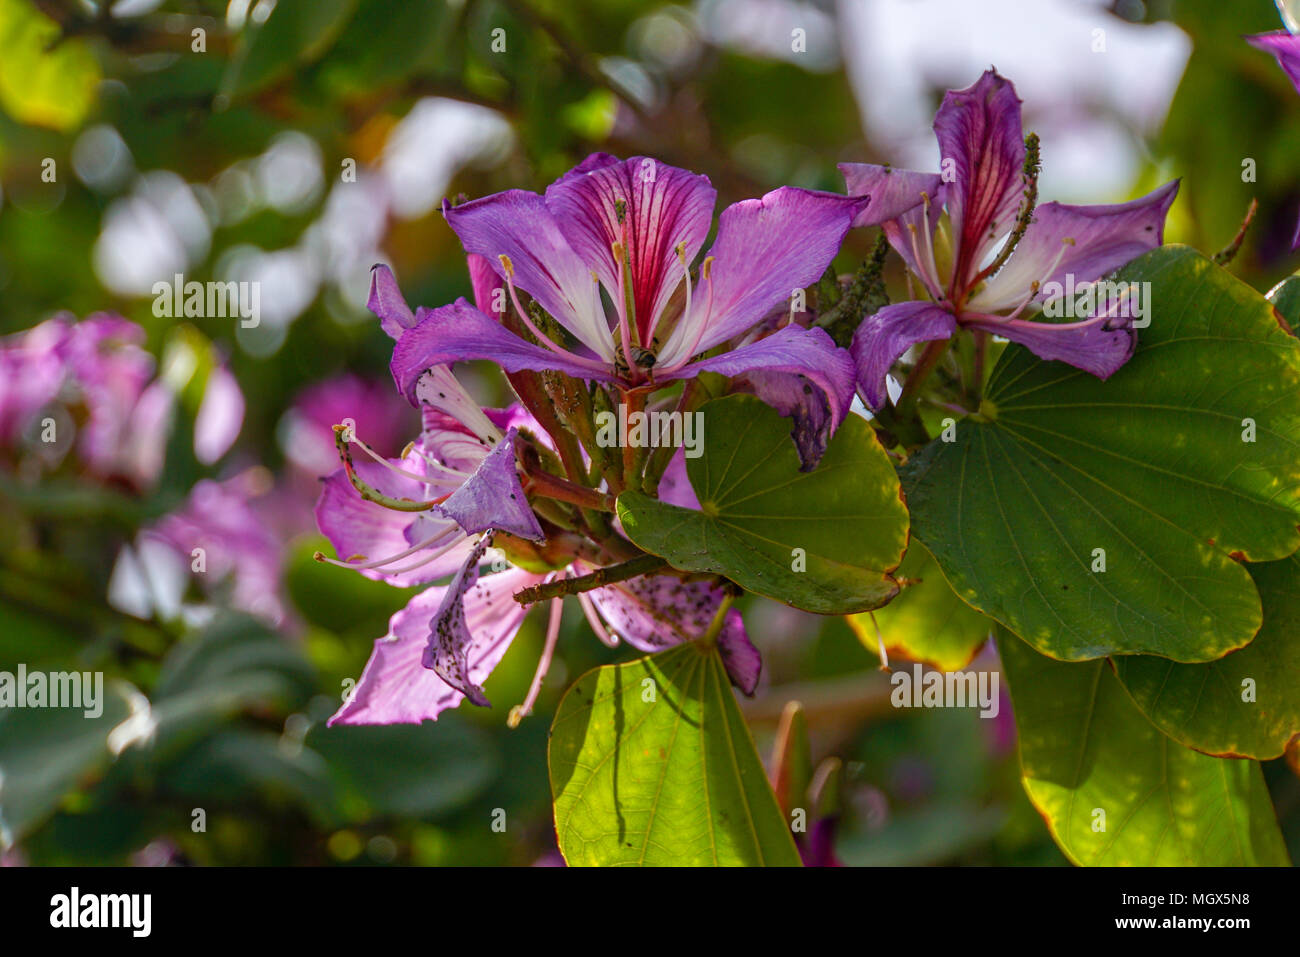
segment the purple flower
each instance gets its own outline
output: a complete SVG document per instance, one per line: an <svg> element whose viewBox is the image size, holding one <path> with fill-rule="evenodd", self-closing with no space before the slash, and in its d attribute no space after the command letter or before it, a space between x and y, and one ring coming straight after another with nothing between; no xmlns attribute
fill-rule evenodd
<svg viewBox="0 0 1300 957"><path fill-rule="evenodd" d="M913 344L950 338L961 326L981 330L1020 343L1043 359L1063 361L1105 379L1130 359L1136 342L1131 318L1102 313L1080 321L1059 324L1024 320L1019 315L1069 288L1082 289L1163 241L1164 219L1179 187L1176 180L1133 202L1101 206L1039 205L1010 257L1001 265L995 255L1015 227L1024 200L1026 147L1022 135L1020 102L1010 82L990 69L971 88L946 94L934 123L945 173L931 174L863 164L841 164L850 192L871 195L854 225L880 225L890 243L919 280L930 299L892 304L864 320L851 343L861 393L871 407L880 408L886 400L885 378L891 366Z"/></svg>
<svg viewBox="0 0 1300 957"><path fill-rule="evenodd" d="M627 388L649 387L709 371L735 377L760 369L790 377L805 376L833 429L847 411L853 392L852 360L822 330L791 325L708 359L695 357L742 337L796 292L821 278L866 199L787 187L728 207L719 215L717 239L693 278L690 267L699 254L712 222L716 195L707 178L639 156L624 161L595 153L540 194L514 189L443 210L469 256L478 308L464 301L412 314L395 290L376 289L370 302L390 333L400 335L391 368L400 389L414 404L426 369L461 360L491 358L508 371L551 370ZM521 291L557 321L564 334L546 334L520 299ZM514 334L503 321L513 309L515 319L537 339L537 345ZM602 288L613 307L608 312L602 301Z"/></svg>
<svg viewBox="0 0 1300 957"><path fill-rule="evenodd" d="M1272 54L1298 92L1300 92L1300 37L1286 31L1277 31L1245 37L1246 41L1256 48ZM1294 23L1286 9L1279 3L1279 8L1289 28L1294 27L1300 29L1300 25ZM1298 223L1292 242L1292 250L1300 249L1300 223Z"/></svg>

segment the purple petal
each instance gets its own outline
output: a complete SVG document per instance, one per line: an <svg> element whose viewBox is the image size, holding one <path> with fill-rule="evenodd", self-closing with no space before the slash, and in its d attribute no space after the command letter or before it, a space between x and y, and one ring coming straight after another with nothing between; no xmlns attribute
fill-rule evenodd
<svg viewBox="0 0 1300 957"><path fill-rule="evenodd" d="M869 203L858 213L853 225L857 227L876 225L896 219L919 206L926 195L937 208L942 184L941 175L870 164L842 163L837 167L845 178L847 192L851 195L869 197Z"/></svg>
<svg viewBox="0 0 1300 957"><path fill-rule="evenodd" d="M546 190L546 202L575 252L592 267L608 291L617 291L623 265L612 255L612 245L626 236L636 317L642 341L648 341L654 324L683 278L684 268L677 256L676 247L684 242L686 263L692 262L709 233L716 196L708 178L640 156L620 161L607 154L594 154ZM624 206L624 217L620 223L616 203Z"/></svg>
<svg viewBox="0 0 1300 957"><path fill-rule="evenodd" d="M553 317L596 354L612 362L614 355L613 341L593 274L594 263L586 263L570 246L541 196L522 190L509 190L453 207L444 204L444 215L467 252L481 256L502 279L507 278L500 256L509 258L517 286L530 294Z"/></svg>
<svg viewBox="0 0 1300 957"><path fill-rule="evenodd" d="M953 275L959 286L974 276L991 247L1011 231L1022 199L1022 177L1025 155L1020 112L1021 103L1011 82L989 69L975 84L965 90L948 92L936 116L934 128L939 141L942 162L953 161L953 176L946 191L946 202L957 244L957 255Z"/></svg>
<svg viewBox="0 0 1300 957"><path fill-rule="evenodd" d="M658 490L658 499L664 503L698 511L702 510L699 501L690 483L685 461L685 448L678 448L670 460L661 478Z"/></svg>
<svg viewBox="0 0 1300 957"><path fill-rule="evenodd" d="M499 321L508 311L506 288L504 281L496 273L489 262L481 256L474 254L467 254L467 265L471 281L475 306L482 312Z"/></svg>
<svg viewBox="0 0 1300 957"><path fill-rule="evenodd" d="M210 465L220 459L235 441L241 430L245 409L244 397L236 379L225 366L217 366L211 370L195 421L193 445L196 457L201 464Z"/></svg>
<svg viewBox="0 0 1300 957"><path fill-rule="evenodd" d="M725 595L723 589L708 581L686 582L673 576L661 575L644 577L593 590L588 594L603 618L622 639L638 650L651 653L703 637L707 632ZM720 654L733 683L747 695L753 695L761 672L761 657L748 638L740 612L733 608L728 610L717 639Z"/></svg>
<svg viewBox="0 0 1300 957"><path fill-rule="evenodd" d="M417 386L424 373L433 367L471 359L492 359L509 373L528 369L536 371L557 370L578 378L612 382L617 380L610 373L576 363L549 350L525 341L489 318L462 298L452 304L431 310L421 310L421 318L415 327L404 333L394 350L390 369L399 390L413 404L418 403Z"/></svg>
<svg viewBox="0 0 1300 957"><path fill-rule="evenodd" d="M391 618L387 636L376 641L370 658L352 694L328 724L366 725L403 723L418 724L425 720L436 720L442 711L456 707L466 696L422 664L430 636L429 621L442 604L451 587L432 587L413 597L406 607ZM465 653L468 681L480 688L504 655L528 611L512 599L514 591L541 582L546 576L515 568L482 579L463 596L464 625L475 638Z"/></svg>
<svg viewBox="0 0 1300 957"><path fill-rule="evenodd" d="M820 328L808 329L790 325L767 337L714 357L690 364L666 376L670 378L689 378L704 372L714 372L729 376L748 375L757 394L784 415L794 419L793 435L805 470L811 469L820 458L831 435L849 409L854 393L854 370L851 358L845 350L837 348L828 334Z"/></svg>
<svg viewBox="0 0 1300 957"><path fill-rule="evenodd" d="M476 471L438 508L439 512L454 519L466 533L475 534L492 528L537 542L545 541L545 537L522 489L516 466L514 442L519 432L512 428L483 460Z"/></svg>
<svg viewBox="0 0 1300 957"><path fill-rule="evenodd" d="M850 349L856 368L857 384L865 403L872 409L881 409L887 398L886 376L895 362L912 346L918 343L946 339L957 331L956 321L951 313L929 302L912 301L888 305L873 315L866 317L855 332Z"/></svg>
<svg viewBox="0 0 1300 957"><path fill-rule="evenodd" d="M730 206L720 214L717 238L709 254L713 259L707 279L702 278L694 292L692 311L677 324L660 353L659 363L670 370L718 344L746 332L795 293L817 281L834 258L857 213L866 205L868 199L782 186L758 200L746 200Z"/></svg>
<svg viewBox="0 0 1300 957"><path fill-rule="evenodd" d="M963 323L1004 337L1026 347L1041 359L1062 361L1103 379L1107 378L1127 362L1136 348L1137 334L1132 327L1132 318L1113 318L1102 316L1080 322L1060 324L1043 321L1001 320L997 317L985 317L977 322L964 315Z"/></svg>
<svg viewBox="0 0 1300 957"><path fill-rule="evenodd" d="M748 696L753 696L757 688L762 668L761 654L749 639L739 610L731 607L726 614L723 627L717 640L720 656L733 685Z"/></svg>
<svg viewBox="0 0 1300 957"><path fill-rule="evenodd" d="M1162 243L1165 219L1180 187L1177 179L1134 201L1111 205L1076 206L1050 202L1037 207L1033 221L1007 263L968 304L973 312L995 312L1016 307L1034 292L1039 302L1059 295L1068 275L1079 288L1100 278Z"/></svg>
<svg viewBox="0 0 1300 957"><path fill-rule="evenodd" d="M1273 32L1245 37L1246 42L1258 49L1273 54L1281 67L1296 88L1300 93L1300 36L1296 36L1284 31Z"/></svg>
<svg viewBox="0 0 1300 957"><path fill-rule="evenodd" d="M416 381L415 396L424 410L433 410L449 417L478 438L483 445L492 444L500 438L500 432L474 398L467 392L447 366L439 365L426 369Z"/></svg>
<svg viewBox="0 0 1300 957"><path fill-rule="evenodd" d="M381 328L393 339L398 339L404 331L415 324L415 317L401 292L394 275L388 266L381 263L372 267L370 291L366 307L381 319Z"/></svg>

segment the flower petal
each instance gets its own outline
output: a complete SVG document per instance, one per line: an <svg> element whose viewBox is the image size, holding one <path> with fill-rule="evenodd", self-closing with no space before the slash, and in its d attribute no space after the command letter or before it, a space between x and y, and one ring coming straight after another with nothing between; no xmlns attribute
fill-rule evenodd
<svg viewBox="0 0 1300 957"><path fill-rule="evenodd" d="M528 343L489 318L462 298L452 304L431 310L420 309L420 322L404 334L395 347L390 368L399 390L413 404L418 404L417 387L423 374L433 367L471 359L491 359L511 373L526 369L540 371L551 369L579 378L611 382L616 380L610 372L599 369L593 360L591 366L577 363L540 346Z"/></svg>
<svg viewBox="0 0 1300 957"><path fill-rule="evenodd" d="M843 163L837 167L845 179L847 192L851 195L868 197L869 203L858 213L853 225L857 227L876 225L896 219L919 206L927 194L933 205L942 205L937 201L943 184L941 175L871 164Z"/></svg>
<svg viewBox="0 0 1300 957"><path fill-rule="evenodd" d="M1274 55L1283 70L1300 93L1300 36L1296 36L1284 31L1277 31L1256 35L1246 36L1245 40L1252 46Z"/></svg>
<svg viewBox="0 0 1300 957"><path fill-rule="evenodd" d="M872 409L881 409L887 398L886 377L895 362L912 346L918 343L946 339L956 332L958 324L951 313L930 302L913 301L888 305L873 315L866 317L855 332L850 349L856 367L857 385L865 403Z"/></svg>
<svg viewBox="0 0 1300 957"><path fill-rule="evenodd" d="M703 637L707 632L725 595L723 589L709 581L685 582L673 576L658 575L643 577L593 590L588 594L603 618L622 639L639 650L651 653ZM747 695L753 695L761 670L761 657L748 638L740 612L732 607L726 614L718 639L719 651L733 683Z"/></svg>
<svg viewBox="0 0 1300 957"><path fill-rule="evenodd" d="M1021 121L1021 103L1011 82L988 69L975 84L964 90L947 92L934 122L943 164L951 160L953 173L946 191L947 206L957 245L953 276L955 285L962 285L975 275L990 248L1011 231L1022 199L1022 178L1025 153Z"/></svg>
<svg viewBox="0 0 1300 957"><path fill-rule="evenodd" d="M963 325L971 325L1021 344L1042 359L1063 361L1105 380L1133 356L1137 338L1132 318L1114 318L1102 316L1075 323L1061 324L1044 321L1000 320L996 317L987 317L977 322L963 316Z"/></svg>
<svg viewBox="0 0 1300 957"><path fill-rule="evenodd" d="M518 431L512 427L505 436L484 458L477 469L447 500L437 507L437 511L453 519L466 533L475 534L492 528L537 542L545 541L545 536L524 494L517 472L514 444Z"/></svg>
<svg viewBox="0 0 1300 957"><path fill-rule="evenodd" d="M358 556L370 561L405 552L421 541L436 538L442 540L442 534L457 528L455 521L449 517L395 511L363 499L349 481L343 468L339 468L322 481L322 491L315 507L315 517L320 530L331 542L340 560L347 561ZM459 543L453 548L417 568L396 574L380 569L357 569L363 575L401 588L435 580L453 573L463 561L466 545ZM394 474L377 463L357 459L353 466L361 480L388 495L418 499L423 497L424 489L417 481ZM393 567L407 568L444 550L445 542L435 548L417 551L393 563ZM405 460L393 460L396 465L411 468L418 466L412 455Z"/></svg>
<svg viewBox="0 0 1300 957"><path fill-rule="evenodd" d="M489 262L481 256L469 253L466 258L472 287L475 307L499 322L508 310L505 282L496 273Z"/></svg>
<svg viewBox="0 0 1300 957"><path fill-rule="evenodd" d="M689 378L704 372L713 372L728 376L746 376L754 392L785 416L794 418L792 436L799 450L804 469L809 471L819 461L829 439L848 411L854 392L854 373L852 361L846 351L838 348L824 330L787 326L772 335L725 353L687 365L670 374L667 378Z"/></svg>
<svg viewBox="0 0 1300 957"><path fill-rule="evenodd" d="M210 371L198 412L195 419L193 443L196 459L204 465L212 465L225 454L240 434L245 412L245 402L243 394L236 379L226 366L220 364Z"/></svg>
<svg viewBox="0 0 1300 957"><path fill-rule="evenodd" d="M718 344L746 332L795 293L817 281L834 258L857 213L866 205L868 199L783 186L757 200L746 200L730 206L720 214L717 238L709 255L715 260L695 291L691 313L677 323L659 355L659 363L670 370Z"/></svg>
<svg viewBox="0 0 1300 957"><path fill-rule="evenodd" d="M1036 208L1034 219L1006 264L968 303L970 310L978 312L996 312L1017 306L1033 293L1039 302L1059 295L1068 275L1079 288L1104 276L1163 242L1165 219L1180 187L1177 179L1134 201L1110 205L1076 206L1050 202Z"/></svg>
<svg viewBox="0 0 1300 957"><path fill-rule="evenodd" d="M405 608L391 617L388 634L376 641L371 656L349 699L329 720L328 725L418 724L425 720L436 720L442 711L458 706L465 695L422 664L430 634L429 621L441 606L450 587L432 587L414 596ZM465 652L468 680L479 688L504 655L528 611L512 599L514 591L541 582L546 576L515 568L484 578L463 595L465 628L474 636L472 645Z"/></svg>
<svg viewBox="0 0 1300 957"><path fill-rule="evenodd" d="M455 206L444 204L443 213L467 252L483 257L498 276L507 278L500 257L507 256L513 270L513 281L588 348L610 362L614 357L614 341L606 319L591 264L585 263L568 243L541 195L522 190L509 190Z"/></svg>
<svg viewBox="0 0 1300 957"><path fill-rule="evenodd" d="M613 257L611 246L626 234L636 316L642 342L648 342L654 324L683 278L684 268L677 258L676 247L684 242L686 264L693 261L709 232L717 195L708 178L640 156L621 161L607 154L594 154L547 189L546 202L573 249L593 268L611 295L617 290L623 265ZM616 205L621 203L625 211L621 223Z"/></svg>
<svg viewBox="0 0 1300 957"><path fill-rule="evenodd" d="M373 266L371 272L371 282L367 308L381 319L381 328L393 339L399 339L402 332L415 324L415 316L401 292L394 275L387 265L381 263Z"/></svg>

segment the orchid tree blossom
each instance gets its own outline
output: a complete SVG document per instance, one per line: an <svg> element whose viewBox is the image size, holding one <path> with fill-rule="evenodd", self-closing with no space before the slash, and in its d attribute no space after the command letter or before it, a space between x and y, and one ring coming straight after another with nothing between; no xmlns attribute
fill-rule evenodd
<svg viewBox="0 0 1300 957"><path fill-rule="evenodd" d="M1277 6L1287 29L1244 37L1248 43L1258 49L1272 54L1297 91L1300 92L1300 34L1300 23L1285 0L1279 0ZM1300 222L1298 222L1292 241L1292 250L1300 249Z"/></svg>
<svg viewBox="0 0 1300 957"><path fill-rule="evenodd" d="M719 217L716 241L692 274L712 223L716 194L707 178L642 156L621 161L607 154L594 154L539 194L515 189L443 209L482 280L489 269L502 286L492 315L464 300L391 322L406 327L394 352L392 370L400 390L414 403L425 370L459 360L489 358L509 372L556 370L578 379L608 384L624 392L642 393L709 371L732 377L759 371L808 380L835 427L843 419L853 395L852 361L823 330L789 325L766 337L709 357L699 357L743 336L776 308L822 276L866 199L788 187L729 206ZM507 316L535 342L520 336L504 320Z"/></svg>
<svg viewBox="0 0 1300 957"><path fill-rule="evenodd" d="M461 703L490 704L482 686L506 652L530 608L515 598L523 590L592 571L587 558L547 556L538 566L513 566L497 558L488 563L488 550L499 532L537 543L546 535L527 499L517 471L515 443L522 429L545 443L545 430L519 405L503 410L481 409L444 365L421 371L416 394L424 420L420 436L398 459L383 458L357 435L338 432L341 448L359 447L367 458L355 460L345 451L343 466L326 478L317 509L318 524L343 560L320 558L401 587L452 578L447 584L425 588L391 619L388 633L377 641L357 687L329 723L358 724L419 723ZM608 644L621 640L650 652L712 633L736 685L751 694L757 684L761 663L724 588L709 582L685 582L671 575L650 575L633 582L618 582L578 595L595 635ZM390 335L399 339L417 321L386 266L373 270L370 306ZM511 711L511 724L531 712L555 650L562 621L562 597L550 598L545 646L526 700ZM492 282L470 259L479 301L486 305Z"/></svg>
<svg viewBox="0 0 1300 957"><path fill-rule="evenodd" d="M1043 359L1060 360L1102 378L1110 376L1131 357L1137 340L1131 317L1101 312L1076 322L1052 323L1024 318L1071 278L1079 290L1163 242L1164 220L1179 187L1175 180L1139 199L1116 205L1075 206L1052 202L1036 206L1036 142L1030 154L1022 134L1021 103L1011 82L989 69L969 89L947 92L934 122L944 172L933 174L862 164L841 164L850 193L871 195L854 225L878 225L929 298L891 304L862 321L850 347L856 364L860 392L868 405L878 410L886 403L886 376L891 367L913 344L950 339L961 327L996 334L1024 346Z"/></svg>

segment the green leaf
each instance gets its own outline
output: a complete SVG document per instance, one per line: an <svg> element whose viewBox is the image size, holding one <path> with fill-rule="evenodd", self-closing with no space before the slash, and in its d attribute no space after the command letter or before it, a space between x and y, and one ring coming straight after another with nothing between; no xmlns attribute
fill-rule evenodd
<svg viewBox="0 0 1300 957"><path fill-rule="evenodd" d="M1119 679L1142 712L1161 730L1183 744L1209 754L1269 759L1282 756L1289 740L1300 732L1300 638L1295 626L1300 619L1300 558L1294 555L1280 561L1247 566L1263 601L1264 625L1251 644L1211 663L1183 664L1149 656L1120 656L1113 662ZM1243 684L1250 679L1249 694Z"/></svg>
<svg viewBox="0 0 1300 957"><path fill-rule="evenodd" d="M871 652L877 653L882 636L887 653L930 664L944 672L964 669L984 645L993 623L959 598L948 584L934 559L919 541L913 540L897 573L897 577L917 583L903 588L897 598L874 612L848 616L846 620L863 645Z"/></svg>
<svg viewBox="0 0 1300 957"><path fill-rule="evenodd" d="M466 803L484 790L497 774L501 763L493 742L484 732L448 714L436 723L419 725L317 727L308 737L307 744L326 760L344 788L351 819L364 820L377 815L420 817L441 813Z"/></svg>
<svg viewBox="0 0 1300 957"><path fill-rule="evenodd" d="M0 0L0 106L18 122L64 131L78 127L94 104L100 80L100 69L93 52L84 41L77 39L60 39L60 29L56 23L42 14L28 0Z"/></svg>
<svg viewBox="0 0 1300 957"><path fill-rule="evenodd" d="M245 27L220 87L220 94L229 97L243 96L262 89L286 77L299 65L313 62L328 50L355 12L358 0L315 0L309 3L278 3L264 23L250 23Z"/></svg>
<svg viewBox="0 0 1300 957"><path fill-rule="evenodd" d="M800 860L716 651L692 643L632 662L598 668L584 675L564 694L553 723L548 758L560 849L569 865L799 865Z"/></svg>
<svg viewBox="0 0 1300 957"><path fill-rule="evenodd" d="M1217 758L1186 748L1161 733L1139 713L1104 660L1066 664L1038 654L1013 636L1002 632L998 640L1015 710L1024 786L1063 852L1076 863L1087 865L1192 866L1288 865L1289 861L1259 764L1255 761Z"/></svg>
<svg viewBox="0 0 1300 957"><path fill-rule="evenodd" d="M102 713L91 717L84 708L0 707L0 850L9 846L38 825L54 809L65 794L98 778L116 757L109 745L109 735L132 715L133 704L141 700L137 691L117 681L102 685Z"/></svg>
<svg viewBox="0 0 1300 957"><path fill-rule="evenodd" d="M618 513L630 538L644 549L666 559L677 569L724 575L749 590L808 611L839 615L878 607L898 592L892 573L901 560L907 541L907 512L901 500L896 474L866 421L854 415L847 416L815 471L803 473L789 433L789 423L757 398L735 394L703 405L703 453L687 462L687 473L703 509L696 511L669 505L632 491L618 497Z"/></svg>
<svg viewBox="0 0 1300 957"><path fill-rule="evenodd" d="M959 596L1054 658L1073 660L1144 652L1183 661L1209 661L1250 642L1261 623L1260 599L1248 573L1233 556L1262 561L1284 557L1300 546L1300 345L1282 330L1270 305L1257 292L1186 247L1163 247L1122 269L1120 281L1150 282L1151 317L1134 358L1106 382L1062 363L1041 361L1017 345L1007 348L990 381L984 422L963 421L953 442L933 442L904 466L903 479L916 534L933 553Z"/></svg>

